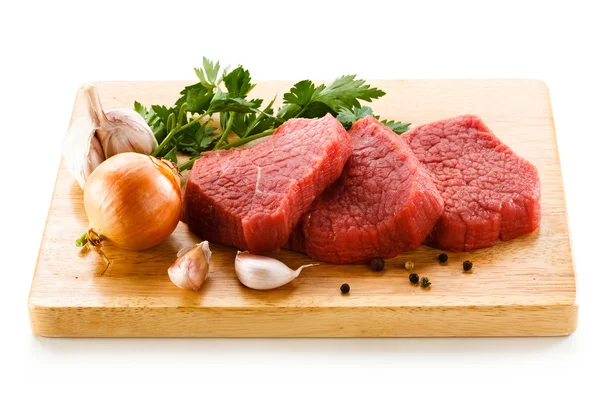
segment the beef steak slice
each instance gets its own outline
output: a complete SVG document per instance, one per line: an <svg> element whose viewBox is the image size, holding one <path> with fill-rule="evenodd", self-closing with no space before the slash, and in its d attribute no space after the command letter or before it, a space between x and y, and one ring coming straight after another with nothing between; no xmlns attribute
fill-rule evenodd
<svg viewBox="0 0 600 400"><path fill-rule="evenodd" d="M350 139L346 131L336 119L329 115L319 119L292 119L280 126L272 137L247 150L232 149L205 153L194 164L185 186L182 220L187 223L192 231L207 240L248 250L254 253L261 253L278 250L285 243L301 215L308 209L315 197L338 178L351 152Z"/></svg>
<svg viewBox="0 0 600 400"><path fill-rule="evenodd" d="M426 242L435 247L456 251L466 251L494 245L498 239L509 240L535 230L540 224L540 183L537 170L532 164L517 155L507 146L501 142L477 116L467 115L420 126L403 135L402 139L408 143L417 157L428 170L445 203L445 210Z"/></svg>
<svg viewBox="0 0 600 400"><path fill-rule="evenodd" d="M319 260L337 264L366 262L375 257L390 258L420 245L435 224L443 210L443 202L431 179L405 142L397 135L373 117L366 117L355 123L349 132L352 143L352 153L340 178L315 201L308 212L303 215L287 246Z"/></svg>

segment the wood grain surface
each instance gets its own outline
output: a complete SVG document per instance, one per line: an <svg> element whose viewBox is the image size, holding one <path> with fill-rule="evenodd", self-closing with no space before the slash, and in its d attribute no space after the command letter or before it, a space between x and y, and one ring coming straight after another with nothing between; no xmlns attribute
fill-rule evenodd
<svg viewBox="0 0 600 400"><path fill-rule="evenodd" d="M298 279L279 289L263 293L245 288L237 281L233 267L235 249L211 243L213 254L208 280L199 292L180 290L170 282L167 272L179 249L200 240L182 222L168 240L155 248L144 252L125 251L108 244L104 249L115 264L102 276L104 265L96 254L80 254L73 241L87 228L82 191L61 164L44 232L29 299L29 311L33 333L44 336L93 337L232 337L517 336L566 335L572 333L577 325L576 286L561 173L548 89L543 82L532 80L403 80L370 82L388 92L385 97L373 103L374 110L383 117L412 122L416 125L467 113L479 115L500 139L538 168L542 185L542 222L538 231L490 248L463 253L449 253L449 262L441 266L437 261L438 250L424 246L388 261L384 272L373 272L363 265L337 266L324 264L304 270ZM135 99L147 105L172 103L186 82L99 82L99 92L105 107L132 107ZM294 82L266 81L258 84L252 95L267 98L284 93ZM431 278L432 286L426 290L410 284L403 265L406 260L413 260L417 274ZM311 260L296 252L282 251L274 255L294 268ZM473 272L463 273L462 262L468 259L474 263ZM343 282L351 286L350 295L341 295L339 288ZM74 118L82 112L79 95L75 101Z"/></svg>

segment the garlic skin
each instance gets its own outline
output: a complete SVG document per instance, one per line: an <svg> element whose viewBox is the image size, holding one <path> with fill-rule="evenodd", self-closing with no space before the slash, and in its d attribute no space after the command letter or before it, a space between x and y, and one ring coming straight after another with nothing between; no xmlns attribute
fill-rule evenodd
<svg viewBox="0 0 600 400"><path fill-rule="evenodd" d="M63 145L63 157L65 166L70 175L76 180L82 189L89 176L97 166L105 160L104 153L100 143L95 137L96 126L88 114L73 121L67 132Z"/></svg>
<svg viewBox="0 0 600 400"><path fill-rule="evenodd" d="M106 158L102 147L99 141L96 136L91 137L89 153L86 160L87 162L84 166L83 170L86 181L89 176Z"/></svg>
<svg viewBox="0 0 600 400"><path fill-rule="evenodd" d="M151 154L156 148L158 144L152 131L142 116L133 110L125 108L114 108L104 112L95 84L86 84L82 86L84 92L87 96L89 113L96 127L96 135L102 146L106 158L109 158L117 154L127 152L133 152L145 154Z"/></svg>
<svg viewBox="0 0 600 400"><path fill-rule="evenodd" d="M185 252L183 255L178 254L178 258L174 264L169 267L168 272L170 278L173 283L180 288L188 290L199 290L206 279L209 269L211 254L208 241L203 241Z"/></svg>
<svg viewBox="0 0 600 400"><path fill-rule="evenodd" d="M235 261L235 268L236 274L240 282L247 287L258 290L268 290L280 287L290 282L299 276L300 272L306 267L318 265L319 264L311 264L303 265L296 270L290 268L280 261L269 257L255 255L248 252L238 252Z"/></svg>

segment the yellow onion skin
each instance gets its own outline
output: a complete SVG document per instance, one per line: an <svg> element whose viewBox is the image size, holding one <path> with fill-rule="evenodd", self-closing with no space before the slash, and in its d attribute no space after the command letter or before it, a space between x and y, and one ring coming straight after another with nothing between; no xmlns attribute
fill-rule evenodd
<svg viewBox="0 0 600 400"><path fill-rule="evenodd" d="M88 178L84 190L84 205L90 226L93 230L120 248L139 251L154 247L170 236L177 226L181 212L182 200L179 176L167 163L150 156L131 152L117 154L101 163Z"/></svg>

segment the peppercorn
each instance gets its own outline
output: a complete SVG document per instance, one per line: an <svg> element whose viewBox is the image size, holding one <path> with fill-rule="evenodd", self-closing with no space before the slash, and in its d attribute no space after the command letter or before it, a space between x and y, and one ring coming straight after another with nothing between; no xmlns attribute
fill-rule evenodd
<svg viewBox="0 0 600 400"><path fill-rule="evenodd" d="M470 271L472 269L473 263L470 261L468 260L463 262L463 270L466 271Z"/></svg>
<svg viewBox="0 0 600 400"><path fill-rule="evenodd" d="M444 263L448 261L448 255L445 253L441 253L438 257L439 262Z"/></svg>
<svg viewBox="0 0 600 400"><path fill-rule="evenodd" d="M370 263L370 268L374 271L378 272L383 270L385 265L385 261L383 258L379 257L376 257L372 259Z"/></svg>
<svg viewBox="0 0 600 400"><path fill-rule="evenodd" d="M421 287L426 288L430 286L431 285L431 281L426 277L422 277L420 281L420 283Z"/></svg>
<svg viewBox="0 0 600 400"><path fill-rule="evenodd" d="M341 285L340 289L342 294L348 294L350 291L350 286L346 283L345 283Z"/></svg>
<svg viewBox="0 0 600 400"><path fill-rule="evenodd" d="M406 261L405 265L405 269L408 270L412 270L414 268L414 264L413 262L409 260L410 261Z"/></svg>
<svg viewBox="0 0 600 400"><path fill-rule="evenodd" d="M411 273L409 276L409 279L411 283L416 284L419 282L419 275L415 273Z"/></svg>

